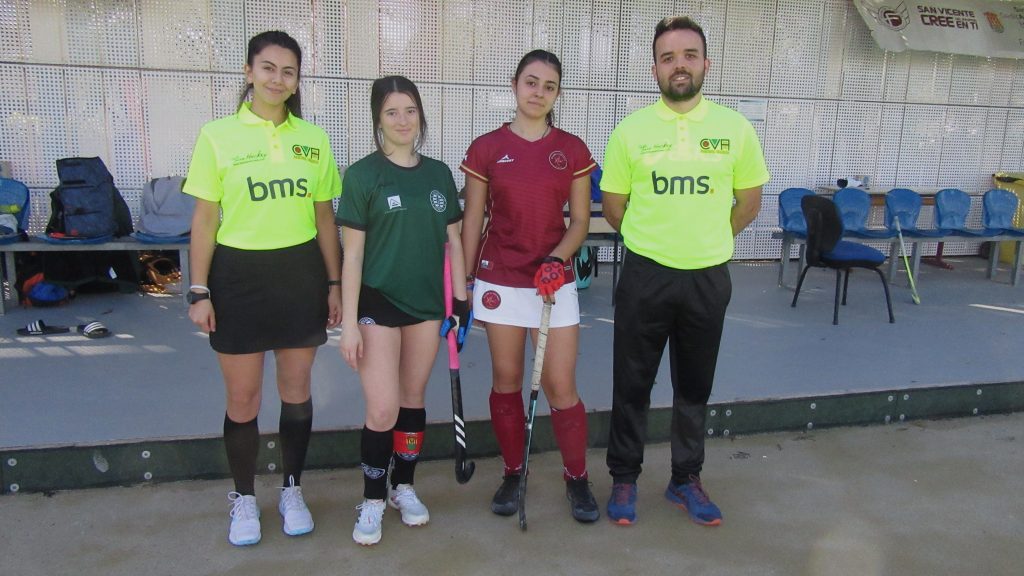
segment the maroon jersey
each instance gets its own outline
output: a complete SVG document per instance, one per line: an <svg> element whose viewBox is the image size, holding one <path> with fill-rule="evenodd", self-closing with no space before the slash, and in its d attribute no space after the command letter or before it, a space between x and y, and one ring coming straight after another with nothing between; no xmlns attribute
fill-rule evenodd
<svg viewBox="0 0 1024 576"><path fill-rule="evenodd" d="M489 218L483 231L476 276L485 281L506 286L525 288L533 286L533 277L542 260L562 239L566 230L563 209L569 198L572 181L594 171L596 164L586 144L578 137L553 127L547 135L535 142L530 142L513 133L507 123L473 141L460 168L466 175L485 182L488 186L486 209ZM571 265L567 264L567 282L572 280Z"/></svg>

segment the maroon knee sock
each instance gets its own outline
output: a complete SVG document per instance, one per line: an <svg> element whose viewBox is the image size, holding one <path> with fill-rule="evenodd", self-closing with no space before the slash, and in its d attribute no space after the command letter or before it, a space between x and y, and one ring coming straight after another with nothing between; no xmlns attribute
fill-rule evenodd
<svg viewBox="0 0 1024 576"><path fill-rule="evenodd" d="M566 480L573 479L577 480L587 478L586 463L586 453L588 437L587 419L583 403L581 399L576 405L562 410L551 409L551 420L556 440L562 456L564 469L564 476Z"/></svg>
<svg viewBox="0 0 1024 576"><path fill-rule="evenodd" d="M489 399L492 427L498 442L504 461L505 466L504 475L519 473L522 467L523 448L525 440L525 415L522 392L506 393L499 393L492 390Z"/></svg>

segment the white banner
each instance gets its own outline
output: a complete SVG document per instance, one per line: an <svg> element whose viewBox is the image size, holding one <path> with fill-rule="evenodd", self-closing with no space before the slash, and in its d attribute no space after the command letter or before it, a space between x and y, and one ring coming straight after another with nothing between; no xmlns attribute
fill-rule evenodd
<svg viewBox="0 0 1024 576"><path fill-rule="evenodd" d="M932 51L990 57L1024 58L1024 1L976 0L942 0L926 2L915 2L903 0L854 0L855 5L879 46L884 50L898 52L906 50Z"/></svg>

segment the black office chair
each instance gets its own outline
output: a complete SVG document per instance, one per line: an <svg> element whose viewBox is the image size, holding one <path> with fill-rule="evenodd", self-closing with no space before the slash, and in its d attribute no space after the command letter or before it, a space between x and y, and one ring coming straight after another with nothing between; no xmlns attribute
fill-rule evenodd
<svg viewBox="0 0 1024 576"><path fill-rule="evenodd" d="M880 277L885 293L890 323L894 323L894 319L890 295L886 278L880 267L886 259L885 255L877 249L862 244L841 240L843 233L843 223L837 208L832 200L818 196L807 196L801 199L801 204L807 224L807 240L806 257L807 263L801 273L791 305L795 307L805 277L810 267L830 268L836 270L836 285L833 324L838 324L838 313L840 301L840 283L842 274L845 270L845 279L842 283L842 304L846 305L848 282L851 268L863 268L875 271Z"/></svg>

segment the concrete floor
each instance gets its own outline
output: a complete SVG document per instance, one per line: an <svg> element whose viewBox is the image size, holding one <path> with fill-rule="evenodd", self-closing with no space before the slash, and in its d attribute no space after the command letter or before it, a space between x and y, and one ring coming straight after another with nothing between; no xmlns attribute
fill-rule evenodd
<svg viewBox="0 0 1024 576"><path fill-rule="evenodd" d="M724 525L713 529L694 525L660 496L667 476L668 445L648 447L648 472L640 479L639 523L621 528L603 519L593 525L577 525L568 514L556 453L541 454L532 459L528 532L521 533L514 518L497 518L486 509L500 470L496 458L478 462L477 474L468 485L455 484L449 460L421 464L416 487L433 514L429 526L413 529L401 525L395 510L386 511L383 543L368 549L353 544L350 535L360 491L360 474L352 469L306 473L305 495L318 524L313 534L293 539L281 534L273 476L261 476L258 485L263 515L263 541L257 546L236 549L226 542L229 481L197 481L47 494L23 494L0 497L0 573L7 575L102 574L108 575L235 574L278 576L282 574L520 574L897 575L1021 575L1024 562L1024 447L1024 413L1009 415L709 440L705 485L724 512ZM589 452L595 492L604 507L611 479L603 472L603 451Z"/></svg>

